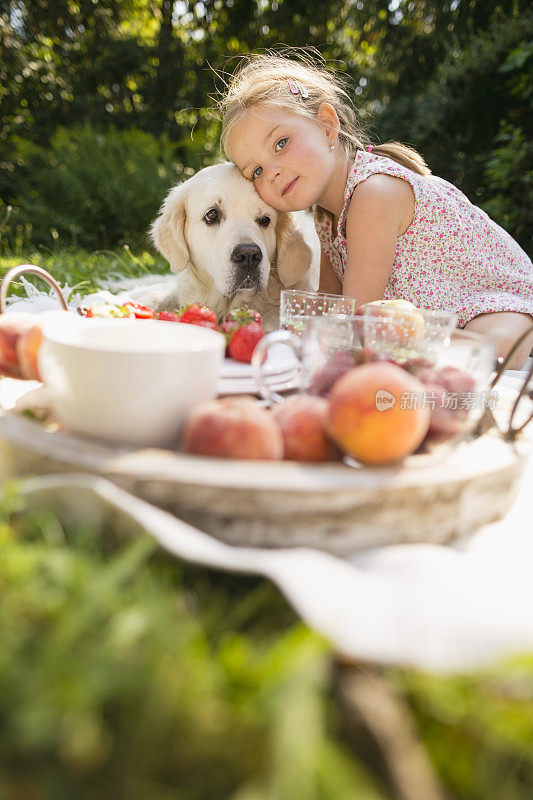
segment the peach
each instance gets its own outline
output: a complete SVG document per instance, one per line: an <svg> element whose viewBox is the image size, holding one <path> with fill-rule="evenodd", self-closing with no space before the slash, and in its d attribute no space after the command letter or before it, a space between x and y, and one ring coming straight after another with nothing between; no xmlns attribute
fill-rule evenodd
<svg viewBox="0 0 533 800"><path fill-rule="evenodd" d="M413 303L399 298L391 300L379 300L366 303L357 310L358 314L375 317L384 317L382 324L377 324L375 333L382 336L400 346L411 346L421 341L425 333L425 321L423 316Z"/></svg>
<svg viewBox="0 0 533 800"><path fill-rule="evenodd" d="M33 380L42 380L39 369L38 362L39 351L43 340L43 333L42 331L44 323L51 318L66 314L70 316L71 312L63 310L52 310L45 311L33 316L33 325L27 332L20 336L16 344L16 352L21 373L23 378Z"/></svg>
<svg viewBox="0 0 533 800"><path fill-rule="evenodd" d="M22 312L12 312L0 315L0 373L9 377L18 378L24 377L20 367L17 351L17 344L21 337L25 334L35 325L36 315Z"/></svg>
<svg viewBox="0 0 533 800"><path fill-rule="evenodd" d="M313 462L331 460L338 457L334 446L326 433L326 420L328 408L328 402L323 398L314 396L302 395L288 398L273 409L273 415L280 426L284 442L284 459L291 460Z"/></svg>
<svg viewBox="0 0 533 800"><path fill-rule="evenodd" d="M214 400L201 404L189 418L185 427L183 439L183 449L190 454L229 458L277 460L283 458L283 437L279 426L271 413L254 400L241 398L227 398Z"/></svg>
<svg viewBox="0 0 533 800"><path fill-rule="evenodd" d="M419 380L395 364L384 361L356 366L336 382L328 397L329 404L327 426L330 435L343 452L367 464L387 464L398 460L415 451L422 442L428 430L430 419L430 409L424 402L424 386Z"/></svg>
<svg viewBox="0 0 533 800"><path fill-rule="evenodd" d="M476 385L475 378L463 370L450 365L438 368L429 366L422 366L415 372L416 377L423 383L427 399L432 398L430 426L428 432L428 440L439 442L465 432L468 427L470 413L467 404L462 403L463 396L475 391Z"/></svg>

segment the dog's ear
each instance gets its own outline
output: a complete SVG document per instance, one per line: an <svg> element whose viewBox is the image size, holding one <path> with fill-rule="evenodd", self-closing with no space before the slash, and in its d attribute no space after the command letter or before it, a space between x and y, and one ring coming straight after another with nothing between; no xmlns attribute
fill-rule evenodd
<svg viewBox="0 0 533 800"><path fill-rule="evenodd" d="M185 188L183 184L172 189L163 202L159 215L151 226L149 234L157 250L168 260L172 272L178 273L187 267L190 258L184 231L186 217L185 202Z"/></svg>
<svg viewBox="0 0 533 800"><path fill-rule="evenodd" d="M312 251L305 241L301 232L295 223L293 216L289 213L281 212L279 216L276 228L277 248L277 272L282 284L287 287L292 286L302 279L311 265Z"/></svg>

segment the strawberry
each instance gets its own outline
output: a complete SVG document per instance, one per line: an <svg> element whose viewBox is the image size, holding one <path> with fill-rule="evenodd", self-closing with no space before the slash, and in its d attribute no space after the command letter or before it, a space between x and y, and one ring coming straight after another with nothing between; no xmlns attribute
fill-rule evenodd
<svg viewBox="0 0 533 800"><path fill-rule="evenodd" d="M163 311L156 313L156 318L157 320L177 322L179 321L178 315L172 312L167 312Z"/></svg>
<svg viewBox="0 0 533 800"><path fill-rule="evenodd" d="M224 335L226 342L226 347L225 356L228 357L230 356L229 349L229 344L234 333L239 328L239 324L234 320L224 320L220 326L220 332Z"/></svg>
<svg viewBox="0 0 533 800"><path fill-rule="evenodd" d="M129 301L124 303L121 307L126 310L133 313L134 317L138 319L153 319L155 316L155 311L147 306L135 302Z"/></svg>
<svg viewBox="0 0 533 800"><path fill-rule="evenodd" d="M236 322L238 328L250 322L254 322L260 325L262 324L262 319L260 313L254 309L243 307L230 310L226 315L223 322Z"/></svg>
<svg viewBox="0 0 533 800"><path fill-rule="evenodd" d="M220 330L224 335L226 339L228 345L233 335L238 328L241 327L237 321L233 320L227 320L225 319L220 326Z"/></svg>
<svg viewBox="0 0 533 800"><path fill-rule="evenodd" d="M179 320L180 322L188 324L198 324L208 322L212 324L208 327L214 327L214 329L218 329L218 320L214 311L206 306L202 306L196 302L185 307L178 312Z"/></svg>
<svg viewBox="0 0 533 800"><path fill-rule="evenodd" d="M218 325L217 323L212 321L213 320L198 320L200 321L190 323L192 324L214 330L214 331L218 331Z"/></svg>
<svg viewBox="0 0 533 800"><path fill-rule="evenodd" d="M251 363L252 355L257 343L262 339L265 334L261 325L256 322L249 322L236 330L230 340L229 345L229 355L236 360Z"/></svg>
<svg viewBox="0 0 533 800"><path fill-rule="evenodd" d="M219 329L224 335L226 339L226 356L230 355L229 345L234 334L238 329L253 322L261 326L262 322L261 315L255 310L244 307L240 307L229 311L226 315Z"/></svg>

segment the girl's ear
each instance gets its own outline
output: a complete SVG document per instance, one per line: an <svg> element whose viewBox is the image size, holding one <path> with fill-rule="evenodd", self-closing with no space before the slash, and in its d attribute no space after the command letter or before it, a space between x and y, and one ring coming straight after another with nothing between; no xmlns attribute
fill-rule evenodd
<svg viewBox="0 0 533 800"><path fill-rule="evenodd" d="M330 145L334 143L340 131L340 122L335 108L330 103L322 102L317 110L317 117L324 127L328 142ZM331 141L332 134L334 134L333 140Z"/></svg>
<svg viewBox="0 0 533 800"><path fill-rule="evenodd" d="M183 184L172 189L167 196L160 210L160 214L151 226L149 234L157 250L168 260L172 272L178 273L187 267L190 257L185 236L184 227L186 218L185 201L186 190Z"/></svg>
<svg viewBox="0 0 533 800"><path fill-rule="evenodd" d="M294 285L303 278L311 265L312 251L305 241L291 214L286 212L280 212L276 228L277 248L277 272L281 282L286 288Z"/></svg>

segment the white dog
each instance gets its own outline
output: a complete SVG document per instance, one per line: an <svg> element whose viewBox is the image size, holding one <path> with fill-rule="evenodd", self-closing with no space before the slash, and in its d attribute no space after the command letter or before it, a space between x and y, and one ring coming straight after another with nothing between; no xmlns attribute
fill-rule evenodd
<svg viewBox="0 0 533 800"><path fill-rule="evenodd" d="M203 169L186 181L172 189L164 201L159 215L151 227L150 233L155 246L169 262L172 272L177 274L174 285L166 297L154 298L159 310L170 309L193 302L209 305L221 318L229 309L244 305L255 308L262 314L265 328L270 331L278 326L280 290L285 287L317 290L318 280L320 247L311 216L305 212L290 214L277 211L262 201L250 182L243 178L237 167L229 163L221 163Z"/></svg>
<svg viewBox="0 0 533 800"><path fill-rule="evenodd" d="M150 231L155 246L169 262L173 276L152 276L146 279L122 279L108 281L107 288L84 298L77 295L69 300L71 307L102 302L121 302L132 299L160 310L173 310L194 301L212 307L220 319L231 308L245 306L257 309L262 314L265 330L278 328L280 292L285 286L316 291L319 277L320 246L311 215L305 212L290 214L277 211L263 202L253 187L232 163L221 163L202 170L170 191ZM29 298L12 303L8 310L40 311L58 306L55 296L47 296L28 283Z"/></svg>

